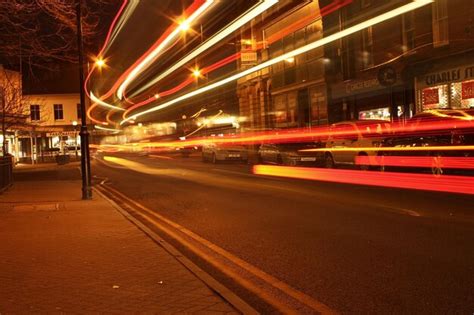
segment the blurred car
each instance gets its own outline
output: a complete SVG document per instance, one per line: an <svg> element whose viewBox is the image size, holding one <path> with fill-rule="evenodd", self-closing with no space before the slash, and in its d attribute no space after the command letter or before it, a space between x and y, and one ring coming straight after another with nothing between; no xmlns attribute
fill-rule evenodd
<svg viewBox="0 0 474 315"><path fill-rule="evenodd" d="M174 148L174 152L177 153L181 154L181 156L187 158L192 154L199 151L199 147L195 146L179 146Z"/></svg>
<svg viewBox="0 0 474 315"><path fill-rule="evenodd" d="M474 109L459 110L445 109L438 109L434 110L429 110L415 115L410 119L406 123L400 131L383 141L382 148L389 147L397 148L397 151L389 150L381 150L379 154L383 157L391 156L412 157L431 157L431 162L423 167L419 165L410 165L407 161L405 165L401 162L398 168L428 168L435 175L442 175L446 170L442 157L474 157L474 150L465 147L474 145ZM418 150L413 148L426 148L433 147L433 150ZM395 165L389 165L383 165L384 170ZM452 150L455 146L459 147L459 150ZM462 163L460 163L458 168L462 169Z"/></svg>
<svg viewBox="0 0 474 315"><path fill-rule="evenodd" d="M233 161L248 162L248 151L246 147L242 145L219 145L214 143L202 145L202 158L203 162L209 162L216 163L226 161Z"/></svg>
<svg viewBox="0 0 474 315"><path fill-rule="evenodd" d="M258 150L259 162L264 163L283 165L289 165L293 166L300 165L316 165L322 163L323 159L323 155L321 152L309 151L303 151L307 149L318 149L322 147L322 144L311 143L313 144L305 143L304 144L298 143L287 143L285 144L262 144Z"/></svg>
<svg viewBox="0 0 474 315"><path fill-rule="evenodd" d="M370 162L372 158L377 156L377 150L371 150L371 148L381 146L382 140L390 135L391 126L389 121L381 120L359 120L357 121L345 121L333 124L329 129L329 135L326 144L326 151L324 154L324 164L326 168L333 168L339 165L357 166L360 170L366 170L377 163L357 163L358 157L367 157Z"/></svg>

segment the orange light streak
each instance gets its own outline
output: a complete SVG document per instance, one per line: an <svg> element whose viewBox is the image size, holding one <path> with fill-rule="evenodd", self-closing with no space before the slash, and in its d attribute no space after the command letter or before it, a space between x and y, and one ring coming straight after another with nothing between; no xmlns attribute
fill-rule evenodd
<svg viewBox="0 0 474 315"><path fill-rule="evenodd" d="M450 175L436 176L425 174L415 174L391 172L378 172L330 169L295 167L260 165L253 166L253 174L260 175L282 177L309 180L361 185L421 190L434 191L474 195L474 185L472 185L472 178L464 176L454 176Z"/></svg>
<svg viewBox="0 0 474 315"><path fill-rule="evenodd" d="M405 167L423 167L428 168L435 166L442 168L457 169L474 169L474 157L463 157L441 156L357 156L354 162L358 165L386 166Z"/></svg>

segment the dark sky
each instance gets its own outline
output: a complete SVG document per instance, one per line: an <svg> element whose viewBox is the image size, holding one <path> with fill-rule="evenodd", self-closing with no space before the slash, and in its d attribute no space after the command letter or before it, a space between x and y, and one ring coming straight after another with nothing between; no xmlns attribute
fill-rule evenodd
<svg viewBox="0 0 474 315"><path fill-rule="evenodd" d="M78 65L69 63L56 61L52 62L45 62L42 67L28 65L27 60L23 60L23 89L25 94L44 94L79 93L79 82ZM122 0L115 0L103 6L100 10L99 19L96 35L88 41L85 46L85 56L95 54L101 47L111 23L122 3Z"/></svg>

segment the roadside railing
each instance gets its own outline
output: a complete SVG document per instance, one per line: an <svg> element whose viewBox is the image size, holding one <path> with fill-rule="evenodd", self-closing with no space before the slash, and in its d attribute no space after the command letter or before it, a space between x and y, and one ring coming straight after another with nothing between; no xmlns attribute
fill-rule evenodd
<svg viewBox="0 0 474 315"><path fill-rule="evenodd" d="M2 192L12 184L13 180L13 169L12 158L10 157L0 157L0 193Z"/></svg>

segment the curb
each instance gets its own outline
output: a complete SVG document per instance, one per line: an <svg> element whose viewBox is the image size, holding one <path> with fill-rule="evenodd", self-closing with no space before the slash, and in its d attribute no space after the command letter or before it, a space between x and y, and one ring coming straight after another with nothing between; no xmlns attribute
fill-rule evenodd
<svg viewBox="0 0 474 315"><path fill-rule="evenodd" d="M167 242L158 234L153 231L137 219L131 215L114 201L105 195L100 189L106 189L102 185L101 188L93 187L92 188L96 193L106 200L122 215L141 230L156 243L163 248L183 265L187 269L199 279L213 291L216 293L238 311L243 314L260 314L255 309L218 281L187 258L178 250L173 246Z"/></svg>

